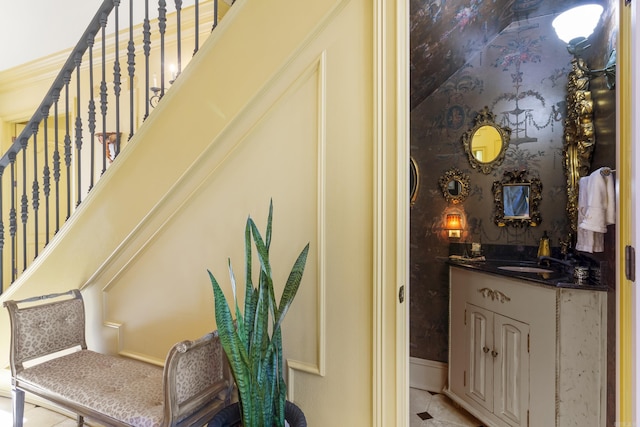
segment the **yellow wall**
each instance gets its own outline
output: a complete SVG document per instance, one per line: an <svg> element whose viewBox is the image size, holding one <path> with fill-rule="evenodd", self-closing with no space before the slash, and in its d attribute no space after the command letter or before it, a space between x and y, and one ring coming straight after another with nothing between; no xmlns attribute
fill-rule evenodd
<svg viewBox="0 0 640 427"><path fill-rule="evenodd" d="M17 298L81 286L87 302L90 348L124 354L160 363L172 343L214 329L213 299L206 270L211 269L230 294L226 263L230 256L239 279L243 276L243 227L248 214L263 228L270 198L274 201L274 233L272 248L275 275L282 284L299 249L309 240L311 249L302 287L284 325L284 347L289 370L289 397L303 408L310 425L401 425L406 414L404 350L395 346L396 335L406 334L406 312L396 307L397 286L403 284L406 255L396 249L405 243L402 227L406 207L398 209L399 194L407 194L404 167L397 169L396 164L408 165L404 128L396 125L396 91L405 77L395 75L396 46L406 41L395 39L395 2L362 0L270 1L245 0L238 2L85 201L34 268L4 298ZM6 366L8 324L4 310L0 316L0 361Z"/></svg>

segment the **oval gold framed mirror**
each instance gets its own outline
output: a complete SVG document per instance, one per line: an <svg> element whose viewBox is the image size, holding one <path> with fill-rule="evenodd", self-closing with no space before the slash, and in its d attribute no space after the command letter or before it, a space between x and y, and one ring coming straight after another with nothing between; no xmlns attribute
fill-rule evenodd
<svg viewBox="0 0 640 427"><path fill-rule="evenodd" d="M412 208L417 199L418 194L419 178L419 173L417 164L414 158L410 156L410 178L409 176L410 181L409 185L410 189L410 205Z"/></svg>
<svg viewBox="0 0 640 427"><path fill-rule="evenodd" d="M497 124L495 120L495 115L485 106L478 114L475 119L475 123L473 127L463 134L462 138L465 151L467 154L472 167L481 171L482 173L489 174L492 170L503 162L508 145L511 133L511 129L507 127L502 127Z"/></svg>
<svg viewBox="0 0 640 427"><path fill-rule="evenodd" d="M469 176L456 168L452 168L444 173L439 179L439 184L445 199L449 202L455 204L462 202L468 197L470 184L469 183Z"/></svg>

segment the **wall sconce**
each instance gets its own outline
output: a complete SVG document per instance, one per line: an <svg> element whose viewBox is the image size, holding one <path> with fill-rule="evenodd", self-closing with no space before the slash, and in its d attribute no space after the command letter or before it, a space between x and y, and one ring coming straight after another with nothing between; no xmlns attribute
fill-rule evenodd
<svg viewBox="0 0 640 427"><path fill-rule="evenodd" d="M154 73L153 80L153 86L149 88L153 95L149 98L149 102L151 107L155 108L160 100L164 95L163 88L158 86L157 76ZM170 68L171 78L168 82L169 86L174 83L179 73L178 73L174 64L171 64L169 68ZM165 91L169 88L166 86Z"/></svg>
<svg viewBox="0 0 640 427"><path fill-rule="evenodd" d="M446 214L446 221L445 228L448 232L448 238L461 238L461 231L462 227L461 220L461 214Z"/></svg>
<svg viewBox="0 0 640 427"><path fill-rule="evenodd" d="M108 132L106 133L95 133L100 143L104 145L104 149L105 155L110 164L114 160L117 154L118 134L115 132ZM122 134L120 132L120 137Z"/></svg>
<svg viewBox="0 0 640 427"><path fill-rule="evenodd" d="M600 5L596 4L586 4L568 10L562 13L555 18L552 23L558 37L567 44L567 49L571 55L575 57L576 66L590 78L601 76L605 76L608 88L611 89L615 86L616 72L616 52L614 48L611 52L609 59L605 67L601 69L589 69L585 63L581 56L584 51L591 46L588 42L587 39L593 32L599 21L604 8Z"/></svg>

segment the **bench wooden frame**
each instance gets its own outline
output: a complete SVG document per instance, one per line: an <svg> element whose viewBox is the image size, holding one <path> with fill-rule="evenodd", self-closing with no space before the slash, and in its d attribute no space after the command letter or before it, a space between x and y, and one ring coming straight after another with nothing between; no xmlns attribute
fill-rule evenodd
<svg viewBox="0 0 640 427"><path fill-rule="evenodd" d="M85 417L107 426L122 427L168 427L203 426L221 409L229 404L234 383L227 360L216 332L210 333L194 341L183 341L173 346L167 356L164 368L128 358L97 353L87 349L85 338L85 323L84 304L80 291L72 290L65 293L54 294L17 301L7 301L3 304L9 311L11 323L11 345L10 356L14 427L23 427L25 392L29 392L77 414L78 426L83 426ZM45 357L50 359L28 367L28 362Z"/></svg>

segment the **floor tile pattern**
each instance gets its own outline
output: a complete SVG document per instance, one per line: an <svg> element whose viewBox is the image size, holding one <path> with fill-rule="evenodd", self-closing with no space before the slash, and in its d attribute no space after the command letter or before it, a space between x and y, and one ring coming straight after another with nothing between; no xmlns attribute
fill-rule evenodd
<svg viewBox="0 0 640 427"><path fill-rule="evenodd" d="M446 395L433 393L413 388L410 391L410 427L482 427L482 423L469 414L453 402Z"/></svg>
<svg viewBox="0 0 640 427"><path fill-rule="evenodd" d="M410 392L410 427L478 427L483 425L456 405L446 396L412 388ZM24 427L76 427L75 419L70 418L57 412L27 403L25 409ZM0 426L12 426L12 412L11 399L6 397L0 397ZM88 423L94 427L100 427L98 424Z"/></svg>

